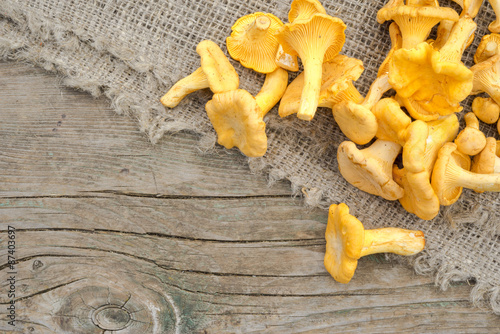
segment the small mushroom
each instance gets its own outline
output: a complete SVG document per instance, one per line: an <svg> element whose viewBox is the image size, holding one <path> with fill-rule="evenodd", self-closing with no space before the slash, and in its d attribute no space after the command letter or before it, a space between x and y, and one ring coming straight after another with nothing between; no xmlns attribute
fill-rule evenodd
<svg viewBox="0 0 500 334"><path fill-rule="evenodd" d="M239 61L244 66L260 73L270 73L276 70L277 66L275 59L279 44L274 34L284 25L275 15L258 12L244 16L237 20L233 26L231 35L226 39L227 49L232 58Z"/></svg>
<svg viewBox="0 0 500 334"><path fill-rule="evenodd" d="M498 143L496 139L492 137L488 137L486 140L486 144L483 150L477 155L473 159L472 165L471 172L482 174L500 173L500 157L497 156Z"/></svg>
<svg viewBox="0 0 500 334"><path fill-rule="evenodd" d="M473 87L470 95L475 95L484 92L488 94L497 104L500 104L500 54L498 54L471 67L471 71L473 72Z"/></svg>
<svg viewBox="0 0 500 334"><path fill-rule="evenodd" d="M239 89L223 93L215 94L212 100L206 104L206 108L207 114L218 136L218 143L229 149L235 146L239 148L242 153L250 157L259 157L264 155L267 149L267 137L265 133L265 125L263 118L267 113L279 100L284 93L288 79L288 72L278 67L274 72L266 75L266 79L260 91L255 98L245 90Z"/></svg>
<svg viewBox="0 0 500 334"><path fill-rule="evenodd" d="M439 151L438 158L432 172L431 184L437 195L441 204L447 206L456 202L460 196L463 188L472 189L479 192L487 191L500 192L500 174L496 173L490 174L480 174L469 171L471 163L470 157L458 151L456 144L450 142L445 144Z"/></svg>
<svg viewBox="0 0 500 334"><path fill-rule="evenodd" d="M425 246L425 239L423 231L410 230L395 228L365 229L362 223L356 218L349 214L349 207L343 203L331 205L329 209L328 223L325 234L326 244L326 250L324 260L324 265L326 269L336 281L343 283L347 283L352 279L358 263L358 259L367 255L379 253L393 253L398 255L409 256L414 255L422 251Z"/></svg>
<svg viewBox="0 0 500 334"><path fill-rule="evenodd" d="M489 0L489 2L494 12L495 12L496 18L494 21L489 24L488 28L490 32L495 33L500 33L500 17L499 19L500 11L500 1L498 0Z"/></svg>
<svg viewBox="0 0 500 334"><path fill-rule="evenodd" d="M459 133L455 140L455 144L457 145L457 149L462 153L468 155L473 156L477 154L482 151L486 144L486 137L484 133L479 130L479 122L476 116L472 112L468 112L464 117L466 123L466 127Z"/></svg>
<svg viewBox="0 0 500 334"><path fill-rule="evenodd" d="M389 80L396 91L399 99L413 118L428 121L434 120L442 116L451 114L462 110L460 103L471 93L473 74L461 61L461 57L470 35L474 32L476 25L471 18L467 16L460 19L455 25L447 42L439 51L426 42L421 43L412 49L402 48L394 52L393 60L390 64L389 73Z"/></svg>
<svg viewBox="0 0 500 334"><path fill-rule="evenodd" d="M292 55L297 55L301 58L304 69L304 87L301 96L301 103L297 116L301 119L310 121L314 117L318 104L321 85L322 66L323 62L333 59L339 52L344 44L345 38L344 31L346 27L342 20L323 14L314 14L310 18L302 20L296 20L292 23L286 24L279 29L276 36L284 51Z"/></svg>
<svg viewBox="0 0 500 334"><path fill-rule="evenodd" d="M353 142L347 141L342 142L338 147L337 158L339 170L344 179L352 185L365 192L383 197L388 200L395 200L402 197L404 192L402 188L393 180L392 173L392 167L401 150L401 146L394 142L377 139L372 145L365 149L359 150Z"/></svg>
<svg viewBox="0 0 500 334"><path fill-rule="evenodd" d="M218 45L213 42L208 40L204 40L198 44L196 51L200 55L201 61L201 66L188 76L178 81L160 100L163 105L170 108L177 106L184 97L195 91L206 88L210 88L214 94L237 89L239 85L239 77L234 68Z"/></svg>
<svg viewBox="0 0 500 334"><path fill-rule="evenodd" d="M477 48L474 57L474 61L476 64L481 62L499 53L500 49L500 34L493 33L483 36L480 43Z"/></svg>
<svg viewBox="0 0 500 334"><path fill-rule="evenodd" d="M397 23L402 35L402 48L410 49L425 41L432 28L442 20L457 21L459 17L458 13L454 10L450 8L424 4L419 6L413 5L404 5L402 2L397 5L388 7L384 6L377 12L377 21L380 23L391 20Z"/></svg>
<svg viewBox="0 0 500 334"><path fill-rule="evenodd" d="M476 97L473 101L472 105L472 109L477 118L483 122L488 124L492 124L498 121L500 116L500 106L491 98Z"/></svg>

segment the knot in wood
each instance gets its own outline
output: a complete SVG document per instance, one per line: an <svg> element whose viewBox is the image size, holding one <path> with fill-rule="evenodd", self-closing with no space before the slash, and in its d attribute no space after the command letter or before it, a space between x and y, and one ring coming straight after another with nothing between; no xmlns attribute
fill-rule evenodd
<svg viewBox="0 0 500 334"><path fill-rule="evenodd" d="M92 314L92 321L95 325L104 330L111 331L116 331L121 330L125 328L130 324L132 319L130 314L128 310L118 305L109 305L104 305L94 310Z"/></svg>

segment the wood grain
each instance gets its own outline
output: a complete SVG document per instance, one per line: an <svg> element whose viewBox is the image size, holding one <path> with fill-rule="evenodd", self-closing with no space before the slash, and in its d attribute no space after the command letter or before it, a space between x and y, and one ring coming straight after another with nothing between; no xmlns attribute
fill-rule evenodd
<svg viewBox="0 0 500 334"><path fill-rule="evenodd" d="M265 176L251 174L239 152L219 149L209 154L200 153L196 147L198 136L187 132L166 137L157 146L151 146L129 118L115 115L104 100L91 98L87 94L63 88L55 77L27 65L0 62L0 272L7 278L7 225L16 227L17 280L16 285L16 328L6 323L8 282L2 278L0 300L0 331L10 333L418 333L498 333L500 318L481 308L473 308L469 300L471 285L459 282L446 291L439 291L430 276L416 276L408 266L388 261L382 254L361 258L354 279L347 285L336 283L323 268L324 235L327 213L321 210L304 208L300 199L292 198L288 182L280 182L268 188Z"/></svg>

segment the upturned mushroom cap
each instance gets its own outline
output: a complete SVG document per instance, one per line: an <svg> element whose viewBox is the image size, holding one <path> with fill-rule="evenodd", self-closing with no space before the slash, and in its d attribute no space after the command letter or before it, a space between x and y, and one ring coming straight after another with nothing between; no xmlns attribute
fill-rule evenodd
<svg viewBox="0 0 500 334"><path fill-rule="evenodd" d="M275 60L278 44L275 34L283 24L277 17L271 14L267 14L258 12L241 17L232 27L232 31L231 36L226 39L227 49L232 58L239 61L245 67L250 68L260 73L269 73L274 71L277 67Z"/></svg>
<svg viewBox="0 0 500 334"><path fill-rule="evenodd" d="M432 172L431 184L438 197L441 204L447 206L452 204L457 201L461 194L463 187L457 184L454 173L454 170L464 170L469 171L471 163L469 156L459 152L455 143L448 142L439 151L437 159Z"/></svg>
<svg viewBox="0 0 500 334"><path fill-rule="evenodd" d="M474 57L474 61L476 64L481 62L499 53L500 49L500 35L495 33L491 33L482 37L481 41L476 50Z"/></svg>
<svg viewBox="0 0 500 334"><path fill-rule="evenodd" d="M237 89L239 85L239 78L236 71L218 45L213 42L208 40L204 40L198 44L196 50L201 58L201 67L208 81L211 91L216 94L225 92Z"/></svg>
<svg viewBox="0 0 500 334"><path fill-rule="evenodd" d="M476 97L473 101L472 106L473 113L475 114L478 119L485 123L490 124L497 122L500 116L500 106L491 98Z"/></svg>
<svg viewBox="0 0 500 334"><path fill-rule="evenodd" d="M379 10L377 14L377 21L380 23L390 20L396 22L401 32L403 40L402 47L407 49L412 48L426 39L432 28L434 26L443 20L457 21L459 17L458 13L451 8L434 6L421 6L399 5L400 6L388 7L384 7Z"/></svg>
<svg viewBox="0 0 500 334"><path fill-rule="evenodd" d="M296 20L300 20L307 19L315 14L326 14L326 10L324 8L318 0L293 0L291 4L291 8L288 14L288 19L291 24Z"/></svg>
<svg viewBox="0 0 500 334"><path fill-rule="evenodd" d="M478 94L484 92L488 94L497 104L500 104L500 54L497 54L471 67L471 71L473 72L473 87L471 93L473 95Z"/></svg>
<svg viewBox="0 0 500 334"><path fill-rule="evenodd" d="M437 119L441 115L447 115L458 112L462 109L458 104L468 96L472 88L472 72L460 62L453 62L441 61L441 53L424 41L411 50L402 48L394 52L393 60L390 64L389 73L389 81L397 92L398 96L412 117L426 121Z"/></svg>
<svg viewBox="0 0 500 334"><path fill-rule="evenodd" d="M431 220L439 213L440 205L439 199L431 185L429 172L425 170L417 173L408 171L405 168L401 169L394 165L393 172L393 178L404 190L404 195L399 200L400 203L406 211L414 214L420 218L426 220Z"/></svg>
<svg viewBox="0 0 500 334"><path fill-rule="evenodd" d="M172 86L170 90L159 100L165 106L169 108L173 108L177 106L185 96L195 91L206 88L209 88L209 83L206 76L201 67L200 67L189 75L180 80Z"/></svg>
<svg viewBox="0 0 500 334"><path fill-rule="evenodd" d="M457 145L457 149L462 153L467 155L474 156L482 151L486 144L486 137L484 133L479 130L479 122L474 113L470 112L465 115L464 118L466 123L466 127L460 132L455 140L455 144Z"/></svg>
<svg viewBox="0 0 500 334"><path fill-rule="evenodd" d="M318 104L319 107L330 107L345 100L351 100L357 103L363 98L352 84L352 82L358 79L364 70L361 60L342 55L338 55L330 61L323 63L322 70L320 94ZM302 72L289 85L281 101L279 109L279 113L282 118L298 112L301 101L301 93L304 87L304 73Z"/></svg>
<svg viewBox="0 0 500 334"><path fill-rule="evenodd" d="M213 99L206 104L206 108L207 114L218 136L218 143L228 149L235 146L239 148L242 153L250 157L256 157L263 156L267 149L267 137L265 131L265 124L262 119L262 113L254 97L245 90L238 89L229 92L214 94Z"/></svg>
<svg viewBox="0 0 500 334"><path fill-rule="evenodd" d="M401 150L401 146L395 143L381 140L377 140L368 148L359 150L353 142L345 141L338 147L337 159L340 172L346 181L359 189L371 194L377 195L389 200L395 200L403 196L403 189L393 180L392 173L392 167L397 156Z"/></svg>
<svg viewBox="0 0 500 334"><path fill-rule="evenodd" d="M341 283L348 283L352 278L357 267L358 260L361 256L361 252L364 242L365 234L365 230L362 223L356 218L349 214L349 207L343 203L331 205L329 209L328 222L325 234L326 244L326 250L324 260L325 267L335 280Z"/></svg>
<svg viewBox="0 0 500 334"><path fill-rule="evenodd" d="M284 51L292 55L297 55L301 58L304 68L305 83L301 96L301 104L297 115L300 119L307 120L311 120L314 116L318 105L321 83L322 63L331 60L340 52L345 40L345 36L344 31L346 27L342 20L323 14L315 14L308 19L299 20L286 24L279 29L276 36Z"/></svg>

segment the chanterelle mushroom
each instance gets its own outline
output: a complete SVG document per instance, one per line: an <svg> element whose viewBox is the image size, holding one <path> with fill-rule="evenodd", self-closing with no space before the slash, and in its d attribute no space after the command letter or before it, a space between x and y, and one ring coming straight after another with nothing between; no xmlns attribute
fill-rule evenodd
<svg viewBox="0 0 500 334"><path fill-rule="evenodd" d="M293 0L290 6L290 10L288 13L288 19L291 24L296 20L302 20L310 18L313 15L318 13L321 14L326 14L326 10L324 8L318 0Z"/></svg>
<svg viewBox="0 0 500 334"><path fill-rule="evenodd" d="M433 26L444 20L456 21L460 18L457 12L450 8L424 4L419 6L407 4L408 5L401 4L388 7L384 6L377 12L377 21L380 23L391 20L397 23L402 35L402 48L409 49L414 47L418 44L425 41Z"/></svg>
<svg viewBox="0 0 500 334"><path fill-rule="evenodd" d="M235 146L239 148L242 153L250 157L256 157L263 156L267 149L267 137L265 133L265 125L263 118L267 113L279 100L285 91L288 78L288 74L285 70L278 68L273 72L266 75L266 80L260 92L254 97L245 90L239 89L214 95L212 100L206 104L206 108L207 114L218 136L218 143L229 149Z"/></svg>
<svg viewBox="0 0 500 334"><path fill-rule="evenodd" d="M473 87L471 92L471 96L477 94L484 92L488 94L497 104L500 104L500 53L471 67L471 71L473 72Z"/></svg>
<svg viewBox="0 0 500 334"><path fill-rule="evenodd" d="M392 253L405 256L415 255L424 249L425 245L424 233L420 231L395 228L385 228L365 230L363 224L356 218L349 214L349 207L343 203L331 205L329 209L328 223L325 234L326 244L326 250L324 260L324 265L326 269L337 282L344 283L348 283L352 278L356 269L359 257L379 253Z"/></svg>
<svg viewBox="0 0 500 334"><path fill-rule="evenodd" d="M337 158L339 170L342 176L351 184L359 189L371 194L377 195L389 200L395 200L402 197L404 192L402 188L393 180L392 173L392 167L396 158L401 150L401 146L396 143L377 139L370 147L360 150L356 146L353 142L347 141L342 142L338 147Z"/></svg>
<svg viewBox="0 0 500 334"><path fill-rule="evenodd" d="M474 61L476 64L481 62L499 53L500 49L500 34L493 33L483 36L480 43L477 48L474 57Z"/></svg>
<svg viewBox="0 0 500 334"><path fill-rule="evenodd" d="M437 195L442 205L450 205L457 201L461 194L463 188L472 189L479 192L486 191L500 192L500 174L496 173L490 174L480 174L469 171L470 167L470 157L459 152L457 148L456 144L450 142L445 144L439 151L438 158L434 167L432 174L431 184Z"/></svg>
<svg viewBox="0 0 500 334"><path fill-rule="evenodd" d="M477 155L473 159L472 165L471 172L482 174L500 173L500 157L497 156L497 150L498 144L496 139L492 137L488 137L486 140L486 144L483 150Z"/></svg>
<svg viewBox="0 0 500 334"><path fill-rule="evenodd" d="M389 73L389 81L396 91L400 100L413 118L428 121L437 119L442 115L448 115L461 110L459 103L467 97L472 89L473 73L461 61L461 57L470 35L476 29L476 23L466 15L456 23L445 45L438 51L426 42L421 43L411 50L402 48L394 52L393 60L390 64Z"/></svg>
<svg viewBox="0 0 500 334"><path fill-rule="evenodd" d="M239 77L234 68L218 45L210 41L206 40L199 43L197 47L197 51L201 58L201 66L191 74L177 82L160 100L163 105L170 108L177 106L184 97L195 91L206 88L210 88L215 93L219 93L231 90L237 89L239 85Z"/></svg>
<svg viewBox="0 0 500 334"><path fill-rule="evenodd" d="M455 144L457 145L457 149L462 153L468 155L473 156L477 154L482 151L486 144L486 137L484 133L479 130L479 121L472 111L463 116L466 123L466 127L460 132L455 140Z"/></svg>
<svg viewBox="0 0 500 334"><path fill-rule="evenodd" d="M274 35L283 24L277 17L271 14L266 14L261 12L257 12L242 17L236 21L232 28L231 36L226 38L227 49L232 58L239 61L245 67L250 68L260 73L269 73L274 71L278 66L275 61L275 58L279 43Z"/></svg>
<svg viewBox="0 0 500 334"><path fill-rule="evenodd" d="M346 27L342 20L323 14L314 14L310 18L302 20L296 20L281 27L276 35L285 52L293 55L297 55L301 58L304 68L304 80L305 84L301 96L301 104L297 116L301 119L310 121L314 116L318 105L321 83L322 65L324 61L329 61L339 53L345 41L345 36L344 31Z"/></svg>
<svg viewBox="0 0 500 334"><path fill-rule="evenodd" d="M498 121L500 117L500 106L491 98L476 97L473 101L472 105L472 109L477 118L483 122L488 124L492 124Z"/></svg>

